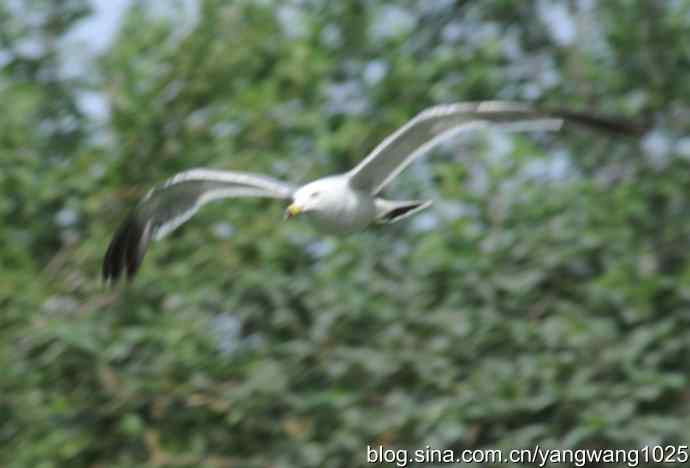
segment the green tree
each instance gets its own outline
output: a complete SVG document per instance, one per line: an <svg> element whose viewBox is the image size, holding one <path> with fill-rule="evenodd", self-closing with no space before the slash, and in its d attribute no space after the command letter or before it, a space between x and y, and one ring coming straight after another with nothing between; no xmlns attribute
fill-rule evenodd
<svg viewBox="0 0 690 468"><path fill-rule="evenodd" d="M185 2L134 3L112 45L82 79L64 77L60 40L88 11L84 1L30 3L38 21L11 6L0 5L0 93L5 111L0 122L0 244L0 463L4 466L222 466L340 467L365 466L366 446L421 448L636 447L689 441L690 409L687 402L690 346L688 238L690 233L688 113L690 2L531 2L509 1L301 2L200 0L197 10ZM154 184L181 170L199 166L265 172L298 182L349 168L399 125L432 103L496 98L526 100L640 117L653 126L642 141L598 135L570 127L555 135L478 135L437 150L412 168L388 191L393 195L432 198L435 207L411 220L345 238L323 238L299 223L281 223L281 204L258 200L214 204L151 250L135 282L108 289L99 282L100 262L110 236L127 211ZM79 92L96 91L106 96L111 115L106 128L89 120L79 108Z"/></svg>

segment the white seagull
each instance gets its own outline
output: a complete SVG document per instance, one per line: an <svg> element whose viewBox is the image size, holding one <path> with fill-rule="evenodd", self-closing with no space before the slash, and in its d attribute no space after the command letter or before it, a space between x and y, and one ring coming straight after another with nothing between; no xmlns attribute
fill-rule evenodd
<svg viewBox="0 0 690 468"><path fill-rule="evenodd" d="M116 281L125 271L129 279L137 272L151 239L159 240L188 220L207 202L228 198L261 197L291 201L286 211L287 219L300 215L309 220L323 233L346 234L362 230L374 223L392 223L407 217L429 206L431 201L414 200L406 201L387 200L379 196L381 190L416 158L426 153L434 146L464 131L492 127L506 131L557 131L564 120L619 134L637 134L641 130L631 123L619 119L566 110L544 110L519 102L485 101L457 103L435 106L420 113L377 145L369 155L348 172L321 178L300 187L264 175L242 172L201 169L194 169L179 173L152 190L144 197L115 233L104 257L102 274L105 282Z"/></svg>

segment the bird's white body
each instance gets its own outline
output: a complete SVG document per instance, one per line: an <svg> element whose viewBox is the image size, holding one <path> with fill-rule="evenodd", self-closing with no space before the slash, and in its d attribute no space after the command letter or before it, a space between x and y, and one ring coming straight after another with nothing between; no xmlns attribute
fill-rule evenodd
<svg viewBox="0 0 690 468"><path fill-rule="evenodd" d="M347 234L363 230L375 221L377 213L375 199L370 193L354 189L350 186L349 179L346 175L335 175L316 180L305 185L296 191L293 197L293 205L300 207L300 211L304 216L315 228L324 233L331 234Z"/></svg>

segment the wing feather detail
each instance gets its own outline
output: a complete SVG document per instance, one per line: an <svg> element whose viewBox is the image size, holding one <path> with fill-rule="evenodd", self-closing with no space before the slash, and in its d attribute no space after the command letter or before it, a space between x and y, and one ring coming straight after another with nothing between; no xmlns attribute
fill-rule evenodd
<svg viewBox="0 0 690 468"><path fill-rule="evenodd" d="M194 169L177 174L149 192L123 222L114 234L104 257L101 274L106 282L116 281L125 273L128 278L132 278L139 268L151 241L161 239L187 221L204 205L212 201L231 198L259 197L263 198L290 199L294 190L293 186L273 178L259 174L203 169Z"/></svg>
<svg viewBox="0 0 690 468"><path fill-rule="evenodd" d="M621 134L639 134L641 128L620 118L598 116L582 112L571 111L563 109L549 110L538 109L526 103L497 101L484 101L482 102L465 102L442 105L430 108L420 113L382 141L368 156L348 173L353 187L376 195L414 160L441 142L462 132L483 128L495 128L513 132L534 131L553 131L559 129L564 120L603 131Z"/></svg>

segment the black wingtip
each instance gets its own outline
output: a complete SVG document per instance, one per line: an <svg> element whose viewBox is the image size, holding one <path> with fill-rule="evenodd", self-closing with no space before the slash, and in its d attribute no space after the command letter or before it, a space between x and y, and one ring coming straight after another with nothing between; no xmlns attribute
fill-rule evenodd
<svg viewBox="0 0 690 468"><path fill-rule="evenodd" d="M124 273L129 281L136 275L151 239L150 223L142 223L135 214L132 214L122 223L114 235L109 245L103 260L102 271L102 278L106 285L115 284Z"/></svg>
<svg viewBox="0 0 690 468"><path fill-rule="evenodd" d="M586 112L567 110L569 109L559 109L548 112L567 121L568 121L592 128L623 136L637 137L641 136L649 130L649 126L642 123L617 117L604 115L598 115Z"/></svg>

